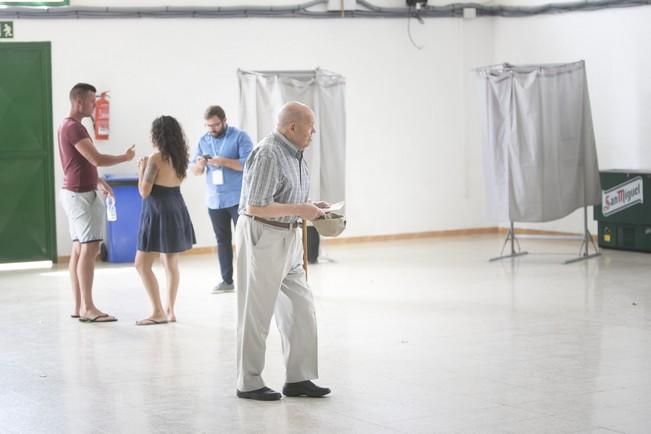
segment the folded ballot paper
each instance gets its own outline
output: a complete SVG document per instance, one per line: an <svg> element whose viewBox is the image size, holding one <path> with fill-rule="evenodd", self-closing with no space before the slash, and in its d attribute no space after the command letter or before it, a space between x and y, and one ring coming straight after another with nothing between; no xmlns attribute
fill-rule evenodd
<svg viewBox="0 0 651 434"><path fill-rule="evenodd" d="M343 210L344 202L345 201L341 201L330 205L331 206L327 208L323 208L322 210L327 213L331 212L340 211L342 208Z"/></svg>

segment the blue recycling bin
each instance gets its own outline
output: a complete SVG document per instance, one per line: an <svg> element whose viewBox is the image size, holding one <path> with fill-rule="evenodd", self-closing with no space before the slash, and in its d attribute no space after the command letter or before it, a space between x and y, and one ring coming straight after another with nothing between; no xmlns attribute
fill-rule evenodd
<svg viewBox="0 0 651 434"><path fill-rule="evenodd" d="M102 259L114 263L127 263L134 262L137 248L137 237L142 201L138 191L138 176L106 175L104 178L113 190L115 198L115 204L117 217L117 221L107 221L106 237L102 251Z"/></svg>

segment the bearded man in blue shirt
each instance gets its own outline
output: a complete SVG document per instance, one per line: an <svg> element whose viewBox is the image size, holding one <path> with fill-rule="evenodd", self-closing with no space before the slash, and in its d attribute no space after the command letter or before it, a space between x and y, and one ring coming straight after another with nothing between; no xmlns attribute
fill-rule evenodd
<svg viewBox="0 0 651 434"><path fill-rule="evenodd" d="M191 170L196 176L205 174L206 182L206 203L217 242L218 254L222 280L213 288L213 293L219 293L233 290L233 258L231 222L236 226L238 218L238 208L242 185L242 173L245 162L253 147L252 142L247 133L234 127L228 125L225 112L220 106L209 106L204 115L205 122L208 132L200 139L193 157Z"/></svg>

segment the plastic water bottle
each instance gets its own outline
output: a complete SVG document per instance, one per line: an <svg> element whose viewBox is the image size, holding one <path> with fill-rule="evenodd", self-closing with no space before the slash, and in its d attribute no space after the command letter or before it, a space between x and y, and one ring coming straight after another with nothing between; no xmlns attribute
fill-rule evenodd
<svg viewBox="0 0 651 434"><path fill-rule="evenodd" d="M117 213L115 203L115 199L114 197L109 195L106 199L106 204L107 220L110 221L116 221L117 219Z"/></svg>

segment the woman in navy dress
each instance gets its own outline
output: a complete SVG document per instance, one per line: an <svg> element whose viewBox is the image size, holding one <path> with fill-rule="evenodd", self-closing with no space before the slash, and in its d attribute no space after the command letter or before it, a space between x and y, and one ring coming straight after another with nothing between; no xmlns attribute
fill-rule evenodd
<svg viewBox="0 0 651 434"><path fill-rule="evenodd" d="M188 149L182 128L175 118L168 116L162 116L154 120L151 131L152 144L155 150L149 157L141 158L138 163L139 179L138 184L139 192L143 199L138 236L135 264L152 304L153 312L148 318L136 322L137 325L156 325L176 321L174 308L179 282L178 258L180 253L191 248L196 241L194 231L187 208L180 191L180 186L186 175L189 160ZM166 272L168 295L167 307L163 308L157 279L152 270L153 261L159 256Z"/></svg>

